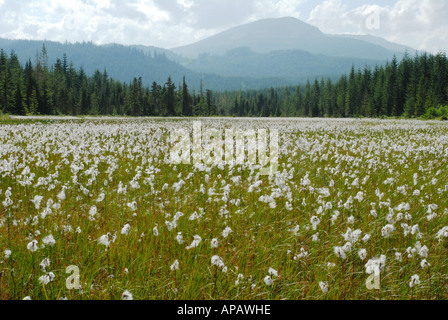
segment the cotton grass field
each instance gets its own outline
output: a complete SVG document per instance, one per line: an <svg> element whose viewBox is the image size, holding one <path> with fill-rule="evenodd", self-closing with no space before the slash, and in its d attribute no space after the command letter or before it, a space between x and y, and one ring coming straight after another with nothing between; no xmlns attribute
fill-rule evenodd
<svg viewBox="0 0 448 320"><path fill-rule="evenodd" d="M223 300L302 300L447 299L448 295L448 129L447 123L403 120L257 119L201 119L203 128L228 129L227 128L279 130L279 169L274 175L260 176L260 166L247 164L239 165L173 164L170 159L170 132L179 128L192 129L192 119L76 119L38 118L3 120L0 127L0 299L67 300Z"/></svg>

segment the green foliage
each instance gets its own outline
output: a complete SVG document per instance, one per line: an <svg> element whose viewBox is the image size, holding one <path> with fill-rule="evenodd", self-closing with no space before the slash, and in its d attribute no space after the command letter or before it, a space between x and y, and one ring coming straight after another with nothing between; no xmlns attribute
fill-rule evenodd
<svg viewBox="0 0 448 320"><path fill-rule="evenodd" d="M412 59L406 54L400 62L395 58L384 66L377 66L372 70L367 67L357 70L353 64L349 74L342 75L336 82L332 78L308 80L305 85L291 86L271 86L264 89L214 92L204 87L203 83L210 83L210 78L201 79L199 93L191 90L184 77L181 85L177 86L171 75L163 85L153 81L151 87L145 86L146 80L142 77L134 78L128 83L116 81L105 69L101 73L97 68L89 78L82 67L76 70L73 63L69 63L65 54L52 65L48 63L49 52L44 44L35 64L28 60L23 68L14 52L7 56L4 50L0 50L0 112L21 115L112 115L145 116L192 116L289 117L421 117L429 119L448 117L445 105L448 105L448 61L446 55L441 53L436 55L418 54Z"/></svg>
<svg viewBox="0 0 448 320"><path fill-rule="evenodd" d="M439 119L445 121L447 121L448 119L448 106L440 106L438 107L432 107L428 108L428 109L423 117L425 119Z"/></svg>

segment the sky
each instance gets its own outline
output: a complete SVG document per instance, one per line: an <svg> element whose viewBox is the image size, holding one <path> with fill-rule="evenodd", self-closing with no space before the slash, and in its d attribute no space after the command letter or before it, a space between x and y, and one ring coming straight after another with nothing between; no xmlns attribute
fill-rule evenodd
<svg viewBox="0 0 448 320"><path fill-rule="evenodd" d="M370 34L420 50L432 52L448 51L448 0L442 0L327 0L323 1L311 0L127 0L0 0L0 38L48 40L63 42L92 42L96 44L118 43L127 45L136 44L166 48L172 48L192 43L235 26L265 18L294 17L318 27L322 32L332 34Z"/></svg>

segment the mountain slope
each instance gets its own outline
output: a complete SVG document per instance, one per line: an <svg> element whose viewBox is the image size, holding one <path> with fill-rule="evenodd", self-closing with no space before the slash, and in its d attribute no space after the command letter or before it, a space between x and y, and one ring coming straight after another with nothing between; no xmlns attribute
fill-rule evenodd
<svg viewBox="0 0 448 320"><path fill-rule="evenodd" d="M355 39L371 43L377 45L378 45L388 50L392 51L396 53L403 53L407 51L409 52L407 53L414 53L416 50L408 46L403 45L391 42L379 37L374 36L370 35L358 35L343 34L339 35L331 35L334 37L352 38Z"/></svg>
<svg viewBox="0 0 448 320"><path fill-rule="evenodd" d="M280 18L276 19L266 19L239 26L228 30L195 43L185 46L171 49L174 53L195 59L200 53L208 53L217 55L221 55L230 50L241 47L247 47L258 53L267 53L280 50L300 50L307 51L314 54L321 54L329 56L359 58L365 59L384 60L390 59L394 55L394 50L389 50L380 45L371 42L349 37L337 37L324 34L317 28L299 20L294 18Z"/></svg>
<svg viewBox="0 0 448 320"><path fill-rule="evenodd" d="M73 61L73 65L77 69L82 66L86 74L90 75L97 69L102 71L106 69L109 76L123 82L128 82L135 78L142 77L144 84L151 84L154 80L161 85L167 81L168 76L171 76L176 83L181 83L183 75L193 84L199 87L201 75L188 69L173 61L168 59L164 53L158 54L154 54L146 53L139 49L115 44L100 46L95 45L91 43L61 43L49 41L11 40L0 39L0 47L8 54L13 50L17 55L23 64L29 59L34 63L37 57L40 53L44 43L48 54L48 59L49 65L54 64L58 58L62 60L65 53L67 56L68 62Z"/></svg>
<svg viewBox="0 0 448 320"><path fill-rule="evenodd" d="M305 51L295 50L287 50L275 51L268 53L256 53L245 47L228 51L224 56L203 54L196 59L186 65L188 68L197 72L205 72L217 74L224 76L261 78L262 77L279 77L293 81L299 81L304 78L325 77L339 75L348 72L353 64L356 68L362 68L366 65L380 65L384 61L352 58L336 57L332 57L323 55L311 54Z"/></svg>

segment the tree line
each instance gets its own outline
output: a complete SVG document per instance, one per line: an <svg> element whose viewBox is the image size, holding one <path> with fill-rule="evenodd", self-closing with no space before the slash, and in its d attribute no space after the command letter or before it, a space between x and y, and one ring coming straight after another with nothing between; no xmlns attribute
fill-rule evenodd
<svg viewBox="0 0 448 320"><path fill-rule="evenodd" d="M228 110L230 115L236 116L291 117L402 117L411 118L424 116L433 118L438 116L448 118L448 60L444 53L433 55L425 53L417 54L412 58L407 52L399 63L396 57L382 66L376 65L373 69L367 66L363 68L356 69L352 67L350 72L341 76L337 81L321 78L297 87L286 87L278 89L273 88L261 90L236 91L214 94L220 109Z"/></svg>
<svg viewBox="0 0 448 320"><path fill-rule="evenodd" d="M23 68L14 50L8 56L2 48L0 52L0 113L19 115L113 115L144 116L173 116L218 115L212 104L212 92L201 88L199 92L190 92L184 76L182 85L177 86L169 76L165 84L160 84L153 82L151 87L144 86L141 78L135 78L128 83L119 82L109 77L106 69L102 72L96 70L92 76L87 76L82 66L77 71L64 53L63 59L57 59L55 64L50 66L48 62L48 54L44 44L41 51L36 54L34 65L30 58Z"/></svg>
<svg viewBox="0 0 448 320"><path fill-rule="evenodd" d="M29 59L23 67L13 50L8 56L1 48L0 53L0 113L20 115L118 115L141 116L189 116L292 117L426 117L448 116L448 63L445 53L434 54L416 54L412 58L407 52L401 62L395 57L383 66L367 67L357 69L353 66L348 74L342 75L338 81L322 78L294 87L270 88L259 90L248 90L215 92L203 89L202 82L198 92L190 90L184 76L182 84L176 85L169 76L165 84L153 82L151 86L144 86L141 78L135 78L128 83L120 82L109 77L106 70L102 72L96 70L92 76L87 76L82 67L76 70L65 54L52 65L48 64L48 54L43 44L41 52L36 53L34 64Z"/></svg>

